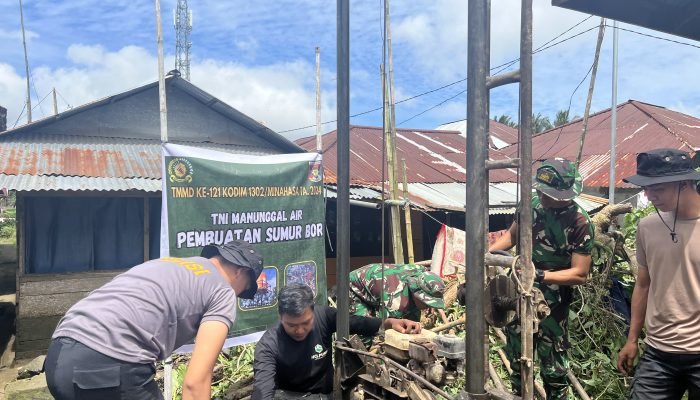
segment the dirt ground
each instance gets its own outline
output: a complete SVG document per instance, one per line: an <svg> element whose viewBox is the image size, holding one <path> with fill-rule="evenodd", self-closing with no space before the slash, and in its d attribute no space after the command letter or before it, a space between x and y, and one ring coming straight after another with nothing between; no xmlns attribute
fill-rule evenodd
<svg viewBox="0 0 700 400"><path fill-rule="evenodd" d="M15 355L7 353L12 351L12 339L14 335L15 317L15 293L7 295L0 295L0 354L5 361L10 355L13 359ZM14 365L12 366L0 367L0 400L5 400L4 389L6 384L16 378L17 370ZM20 363L14 363L17 365L24 365Z"/></svg>

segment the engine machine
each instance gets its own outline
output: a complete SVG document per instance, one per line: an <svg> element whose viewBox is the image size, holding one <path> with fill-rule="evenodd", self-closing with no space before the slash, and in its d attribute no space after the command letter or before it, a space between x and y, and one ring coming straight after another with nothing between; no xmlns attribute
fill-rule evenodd
<svg viewBox="0 0 700 400"><path fill-rule="evenodd" d="M438 335L430 331L425 330L420 334L404 334L391 330L386 330L384 337L384 341L380 343L378 353L394 361L413 373L434 385L441 388L452 383L464 374L465 342L464 338L453 335ZM409 398L413 400L429 400L434 398L434 394L427 390L423 390L417 383L414 376L393 364L384 362L379 359L368 357L362 357L365 364L364 372L358 375L358 384L353 393L353 400L391 398L400 399ZM352 345L357 349L357 341Z"/></svg>

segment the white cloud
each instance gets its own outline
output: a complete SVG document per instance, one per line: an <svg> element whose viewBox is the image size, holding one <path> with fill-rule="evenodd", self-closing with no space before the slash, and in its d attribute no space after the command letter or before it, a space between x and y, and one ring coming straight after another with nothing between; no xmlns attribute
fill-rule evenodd
<svg viewBox="0 0 700 400"><path fill-rule="evenodd" d="M284 130L315 124L315 108L314 65L303 62L289 62L257 67L214 60L205 60L191 64L192 82L235 108L275 130ZM112 53L99 46L73 45L67 50L67 57L73 64L69 67L54 69L46 67L36 68L32 73L38 94L41 98L55 87L59 93L59 111L67 109L66 101L74 107L157 80L157 57L140 47L130 45ZM0 64L0 102L8 108L8 122L11 126L17 118L24 103L25 83L23 76L7 64ZM335 119L335 92L322 92L322 115L324 120ZM34 119L47 116L51 109L50 96L39 108L35 94L32 90ZM294 138L311 134L313 130L291 132L288 136ZM172 59L166 59L166 65L172 65ZM324 132L329 129L325 125Z"/></svg>
<svg viewBox="0 0 700 400"><path fill-rule="evenodd" d="M22 34L21 30L17 30L13 31L10 30L0 29L0 39L5 40L17 40L22 41ZM31 30L25 29L25 37L27 42L31 42L34 39L39 38L39 34Z"/></svg>

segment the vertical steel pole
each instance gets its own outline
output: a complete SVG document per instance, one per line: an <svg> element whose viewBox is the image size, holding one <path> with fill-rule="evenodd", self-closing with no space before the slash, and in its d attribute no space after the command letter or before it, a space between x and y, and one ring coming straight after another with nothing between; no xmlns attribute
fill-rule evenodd
<svg viewBox="0 0 700 400"><path fill-rule="evenodd" d="M615 148L616 144L617 106L617 92L618 70L618 36L617 21L613 21L613 60L612 83L611 116L611 133L610 162L609 195L609 203L614 205L615 201L616 173L615 175L616 156L616 152Z"/></svg>
<svg viewBox="0 0 700 400"><path fill-rule="evenodd" d="M470 205L465 212L466 240L470 249L465 249L466 261L467 302L470 312L466 319L466 337L467 359L466 368L467 384L466 391L471 394L484 394L485 373L484 368L485 353L483 344L486 327L483 311L485 235L486 229L484 211L488 209L488 173L485 167L488 151L488 91L486 85L490 62L489 16L490 0L470 0L468 4L468 50L467 115L469 123L467 125L467 144L466 161L467 177L466 203Z"/></svg>
<svg viewBox="0 0 700 400"><path fill-rule="evenodd" d="M337 338L341 339L349 336L349 284L348 279L350 247L349 233L350 219L349 186L349 131L350 127L349 108L349 0L337 0L337 165L338 177L336 238L337 282ZM335 395L338 400L343 398L340 386L340 381L343 372L340 352L336 351Z"/></svg>
<svg viewBox="0 0 700 400"><path fill-rule="evenodd" d="M521 33L520 66L521 75L520 88L520 146L520 155L521 203L519 219L519 231L521 259L523 265L521 278L524 294L521 298L521 348L522 354L521 365L522 399L527 400L532 400L534 395L533 388L534 381L533 366L533 319L534 313L531 292L534 282L534 269L532 265L532 207L531 203L532 191L532 57L532 0L522 0L521 19Z"/></svg>

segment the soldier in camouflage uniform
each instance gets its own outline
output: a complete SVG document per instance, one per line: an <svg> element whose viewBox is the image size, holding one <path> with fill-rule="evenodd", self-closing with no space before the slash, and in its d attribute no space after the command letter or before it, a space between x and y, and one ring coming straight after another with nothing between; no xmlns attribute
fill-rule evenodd
<svg viewBox="0 0 700 400"><path fill-rule="evenodd" d="M586 212L573 200L582 191L582 178L571 161L559 159L544 161L537 170L533 186L537 193L532 196L533 220L533 248L532 259L536 269L534 286L542 291L552 313L541 321L534 339L536 352L541 364L541 375L548 399L568 399L567 371L569 367L567 351L568 346L568 314L573 292L572 286L585 283L590 268L594 229ZM519 321L515 321L504 328L508 341L504 349L511 363L513 370L511 381L514 393L521 394L520 358L521 354L521 341ZM489 251L510 249L517 241L518 225L514 222L509 231L490 246Z"/></svg>
<svg viewBox="0 0 700 400"><path fill-rule="evenodd" d="M436 308L441 309L445 307L443 296L446 286L440 277L430 272L426 272L422 266L410 264L385 264L383 274L384 280L382 284L382 271L381 264L370 264L351 272L349 277L350 295L350 313L354 315L363 316L399 318L420 321L421 310L427 308Z"/></svg>

